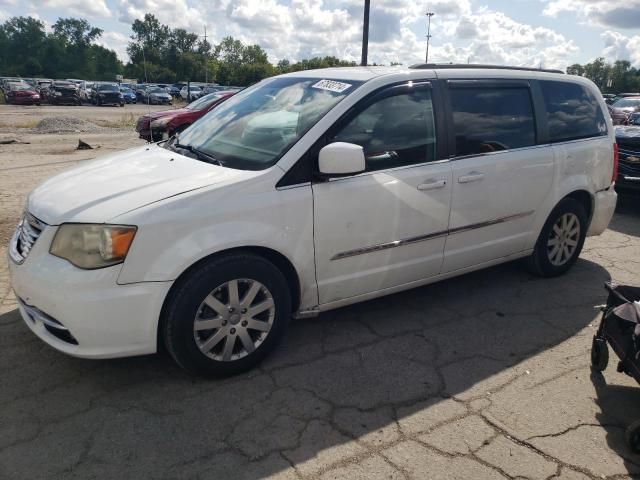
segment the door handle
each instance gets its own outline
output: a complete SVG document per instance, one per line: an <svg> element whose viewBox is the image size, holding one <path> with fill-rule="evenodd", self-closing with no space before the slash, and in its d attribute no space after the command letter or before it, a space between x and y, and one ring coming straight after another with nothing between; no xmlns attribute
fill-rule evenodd
<svg viewBox="0 0 640 480"><path fill-rule="evenodd" d="M440 180L430 179L421 184L420 183L417 187L418 190L423 191L432 190L441 188L445 187L446 183L446 180Z"/></svg>
<svg viewBox="0 0 640 480"><path fill-rule="evenodd" d="M469 183L479 181L483 179L484 178L484 174L479 172L472 172L468 174L458 177L458 182L461 183Z"/></svg>

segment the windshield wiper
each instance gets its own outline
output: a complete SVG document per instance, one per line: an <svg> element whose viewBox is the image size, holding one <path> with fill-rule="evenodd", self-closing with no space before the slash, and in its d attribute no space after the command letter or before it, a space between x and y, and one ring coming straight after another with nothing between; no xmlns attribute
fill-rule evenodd
<svg viewBox="0 0 640 480"><path fill-rule="evenodd" d="M216 164L223 167L223 163L219 160L212 156L190 145L180 144L177 137L174 142L169 145L175 152L175 149L180 149L185 150L193 154L200 160Z"/></svg>

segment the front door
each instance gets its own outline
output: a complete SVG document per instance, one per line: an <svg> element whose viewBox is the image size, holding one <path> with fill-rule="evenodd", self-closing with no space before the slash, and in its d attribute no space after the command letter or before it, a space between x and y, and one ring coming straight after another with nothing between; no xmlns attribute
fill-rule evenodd
<svg viewBox="0 0 640 480"><path fill-rule="evenodd" d="M431 84L424 82L391 87L364 101L328 135L328 142L337 141L353 143L363 146L366 158L366 171L357 175L314 183L314 231L317 277L320 303L324 304L417 281L438 274L441 268L450 208L452 174L448 161L443 159L437 144Z"/></svg>

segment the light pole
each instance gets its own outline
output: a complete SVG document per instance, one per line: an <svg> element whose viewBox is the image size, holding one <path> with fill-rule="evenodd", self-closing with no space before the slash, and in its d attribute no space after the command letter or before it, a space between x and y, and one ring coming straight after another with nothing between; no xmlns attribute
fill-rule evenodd
<svg viewBox="0 0 640 480"><path fill-rule="evenodd" d="M425 62L428 63L429 51L430 38L432 37L430 33L430 31L431 17L435 14L432 12L427 12L426 15L428 18L428 29L426 37L427 37L427 42L426 51Z"/></svg>
<svg viewBox="0 0 640 480"><path fill-rule="evenodd" d="M362 51L361 62L361 66L367 66L368 58L368 44L369 22L370 0L365 0L364 9L363 30Z"/></svg>

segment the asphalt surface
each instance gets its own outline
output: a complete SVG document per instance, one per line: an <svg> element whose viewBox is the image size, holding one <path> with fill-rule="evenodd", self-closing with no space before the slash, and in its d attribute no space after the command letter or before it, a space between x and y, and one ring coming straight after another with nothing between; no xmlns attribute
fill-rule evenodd
<svg viewBox="0 0 640 480"><path fill-rule="evenodd" d="M292 323L290 334L276 353L249 374L222 380L205 380L188 376L163 355L104 361L77 360L54 351L32 335L17 313L4 260L0 265L0 479L261 479L470 479L515 478L546 479L625 478L640 473L640 459L624 443L624 427L640 417L640 387L617 371L614 353L604 376L590 372L589 349L600 315L593 307L605 302L604 280L640 285L640 200L624 197L607 233L587 240L581 259L565 277L541 280L512 263ZM32 135L21 129L0 133L31 142L27 145L0 146L0 253L5 259L7 234L18 220L26 193L45 177L99 153L138 143L134 134L97 134L89 139L101 150L74 152L77 136ZM62 153L47 155L46 149L54 137Z"/></svg>

